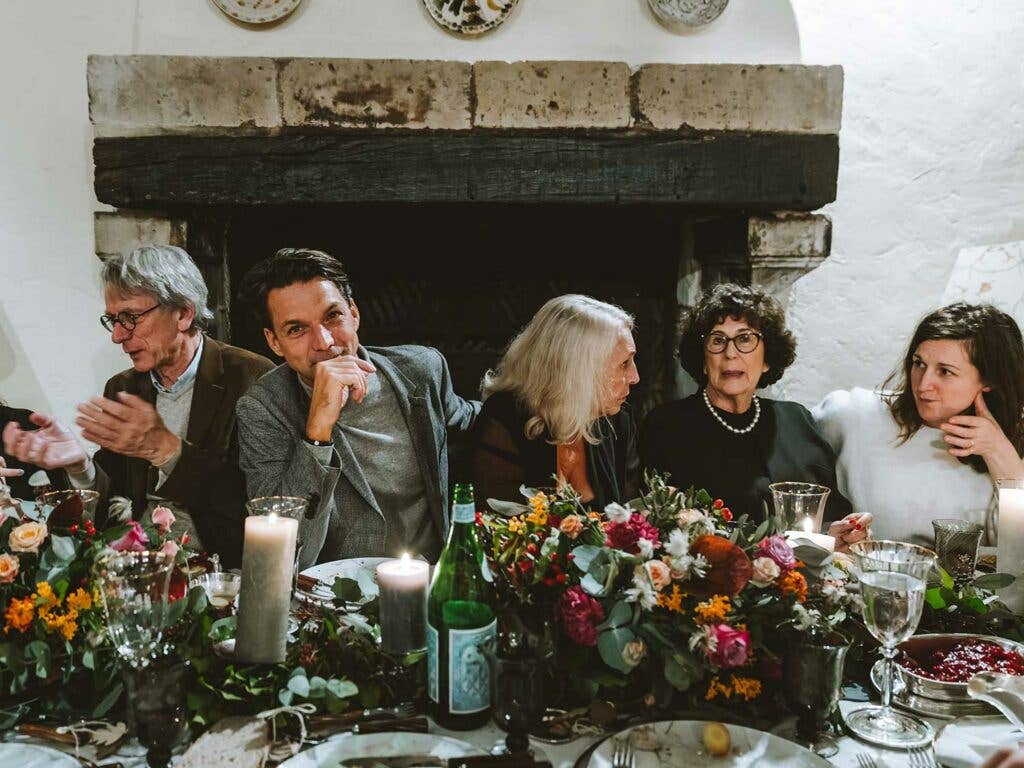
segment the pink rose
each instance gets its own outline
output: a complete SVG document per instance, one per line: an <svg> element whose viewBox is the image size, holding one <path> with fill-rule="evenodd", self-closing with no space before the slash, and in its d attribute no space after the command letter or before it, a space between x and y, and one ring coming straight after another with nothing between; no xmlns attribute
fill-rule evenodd
<svg viewBox="0 0 1024 768"><path fill-rule="evenodd" d="M796 565L796 559L793 550L783 536L779 535L774 535L764 539L758 544L757 552L758 556L762 556L770 558L784 571L792 570Z"/></svg>
<svg viewBox="0 0 1024 768"><path fill-rule="evenodd" d="M111 543L110 546L113 550L122 552L129 551L145 551L149 542L148 536L138 521L132 521L127 532L120 538Z"/></svg>
<svg viewBox="0 0 1024 768"><path fill-rule="evenodd" d="M172 559L176 556L179 550L178 544L172 539L171 539L164 542L164 543L161 547L160 552Z"/></svg>
<svg viewBox="0 0 1024 768"><path fill-rule="evenodd" d="M708 645L708 660L714 665L720 668L733 668L741 666L747 662L750 637L748 630L737 630L725 624L718 624L712 628L713 642Z"/></svg>
<svg viewBox="0 0 1024 768"><path fill-rule="evenodd" d="M564 593L558 604L558 616L569 638L578 645L587 646L595 646L597 642L597 632L596 625L605 620L605 613L599 602L585 593L580 586L572 586Z"/></svg>
<svg viewBox="0 0 1024 768"><path fill-rule="evenodd" d="M671 582L671 570L668 565L659 560L650 560L643 564L655 589L659 591L668 586Z"/></svg>
<svg viewBox="0 0 1024 768"><path fill-rule="evenodd" d="M760 586L766 586L774 582L781 572L779 565L769 557L756 557L752 563L752 581Z"/></svg>
<svg viewBox="0 0 1024 768"><path fill-rule="evenodd" d="M152 513L152 521L161 534L167 534L171 527L175 521L175 517L172 511L168 508L164 506L157 506Z"/></svg>
<svg viewBox="0 0 1024 768"><path fill-rule="evenodd" d="M8 554L0 554L0 583L5 584L13 582L20 570L20 562L18 557Z"/></svg>

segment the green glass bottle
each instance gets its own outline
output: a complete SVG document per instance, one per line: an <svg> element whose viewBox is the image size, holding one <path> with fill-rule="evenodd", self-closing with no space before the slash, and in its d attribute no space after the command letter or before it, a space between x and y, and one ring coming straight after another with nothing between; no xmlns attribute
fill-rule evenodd
<svg viewBox="0 0 1024 768"><path fill-rule="evenodd" d="M428 654L428 705L430 714L439 725L449 729L466 730L480 727L488 721L490 706L490 679L487 661L479 646L497 634L493 587L476 527L476 513L472 484L457 484L454 491L451 526L447 541L435 568L428 598L427 644Z"/></svg>

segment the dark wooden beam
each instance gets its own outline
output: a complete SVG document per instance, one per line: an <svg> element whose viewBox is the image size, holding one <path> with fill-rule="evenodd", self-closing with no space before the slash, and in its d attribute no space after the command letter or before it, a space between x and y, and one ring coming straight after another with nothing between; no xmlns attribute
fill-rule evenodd
<svg viewBox="0 0 1024 768"><path fill-rule="evenodd" d="M419 202L480 201L522 203L570 202L666 203L765 210L813 210L835 200L839 150L837 136L727 132L690 135L644 131L607 132L362 131L334 134L291 134L239 137L163 136L95 139L95 190L99 200L119 207L142 208L187 205L250 205L376 201Z"/></svg>

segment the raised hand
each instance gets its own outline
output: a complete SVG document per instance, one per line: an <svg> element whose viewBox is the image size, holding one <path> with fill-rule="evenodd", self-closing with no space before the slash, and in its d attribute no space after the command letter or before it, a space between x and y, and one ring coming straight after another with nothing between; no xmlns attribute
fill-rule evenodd
<svg viewBox="0 0 1024 768"><path fill-rule="evenodd" d="M306 428L306 436L312 440L325 441L331 440L332 430L349 398L358 403L364 399L368 389L367 382L368 376L374 374L376 370L372 363L352 355L341 355L335 358L317 363L314 370L313 388Z"/></svg>
<svg viewBox="0 0 1024 768"><path fill-rule="evenodd" d="M948 452L953 456L960 458L972 455L981 456L985 461L990 474L994 479L1003 478L1024 478L1024 463L1017 451L987 407L983 393L979 392L974 401L975 416L961 415L954 416L939 426L945 434L943 439L949 445Z"/></svg>
<svg viewBox="0 0 1024 768"><path fill-rule="evenodd" d="M829 526L828 534L836 539L835 550L839 552L847 552L853 543L870 538L870 526L874 516L870 513L853 513L840 520L832 522Z"/></svg>
<svg viewBox="0 0 1024 768"><path fill-rule="evenodd" d="M40 428L32 431L24 430L15 422L8 422L3 431L3 440L5 452L23 462L33 464L47 470L62 468L73 472L83 470L87 465L88 457L83 446L71 431L51 417L40 413L32 413L29 420Z"/></svg>
<svg viewBox="0 0 1024 768"><path fill-rule="evenodd" d="M168 459L179 447L180 439L168 430L154 406L136 395L122 392L117 394L118 401L96 396L78 407L79 415L75 423L82 428L83 437L115 453L144 459L156 465Z"/></svg>

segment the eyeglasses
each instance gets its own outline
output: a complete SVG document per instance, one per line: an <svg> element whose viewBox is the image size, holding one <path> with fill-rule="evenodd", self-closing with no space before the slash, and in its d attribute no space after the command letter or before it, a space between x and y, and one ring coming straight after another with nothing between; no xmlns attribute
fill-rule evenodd
<svg viewBox="0 0 1024 768"><path fill-rule="evenodd" d="M704 337L704 347L710 354L720 354L725 352L729 342L733 342L737 350L741 353L749 353L754 351L758 346L763 338L762 334L752 331L746 331L731 337L721 333L711 333Z"/></svg>
<svg viewBox="0 0 1024 768"><path fill-rule="evenodd" d="M134 330L139 321L142 317L160 306L159 303L140 313L136 313L125 311L120 312L116 314L105 314L100 317L100 323L108 332L113 332L115 325L120 324L124 330L130 332Z"/></svg>

